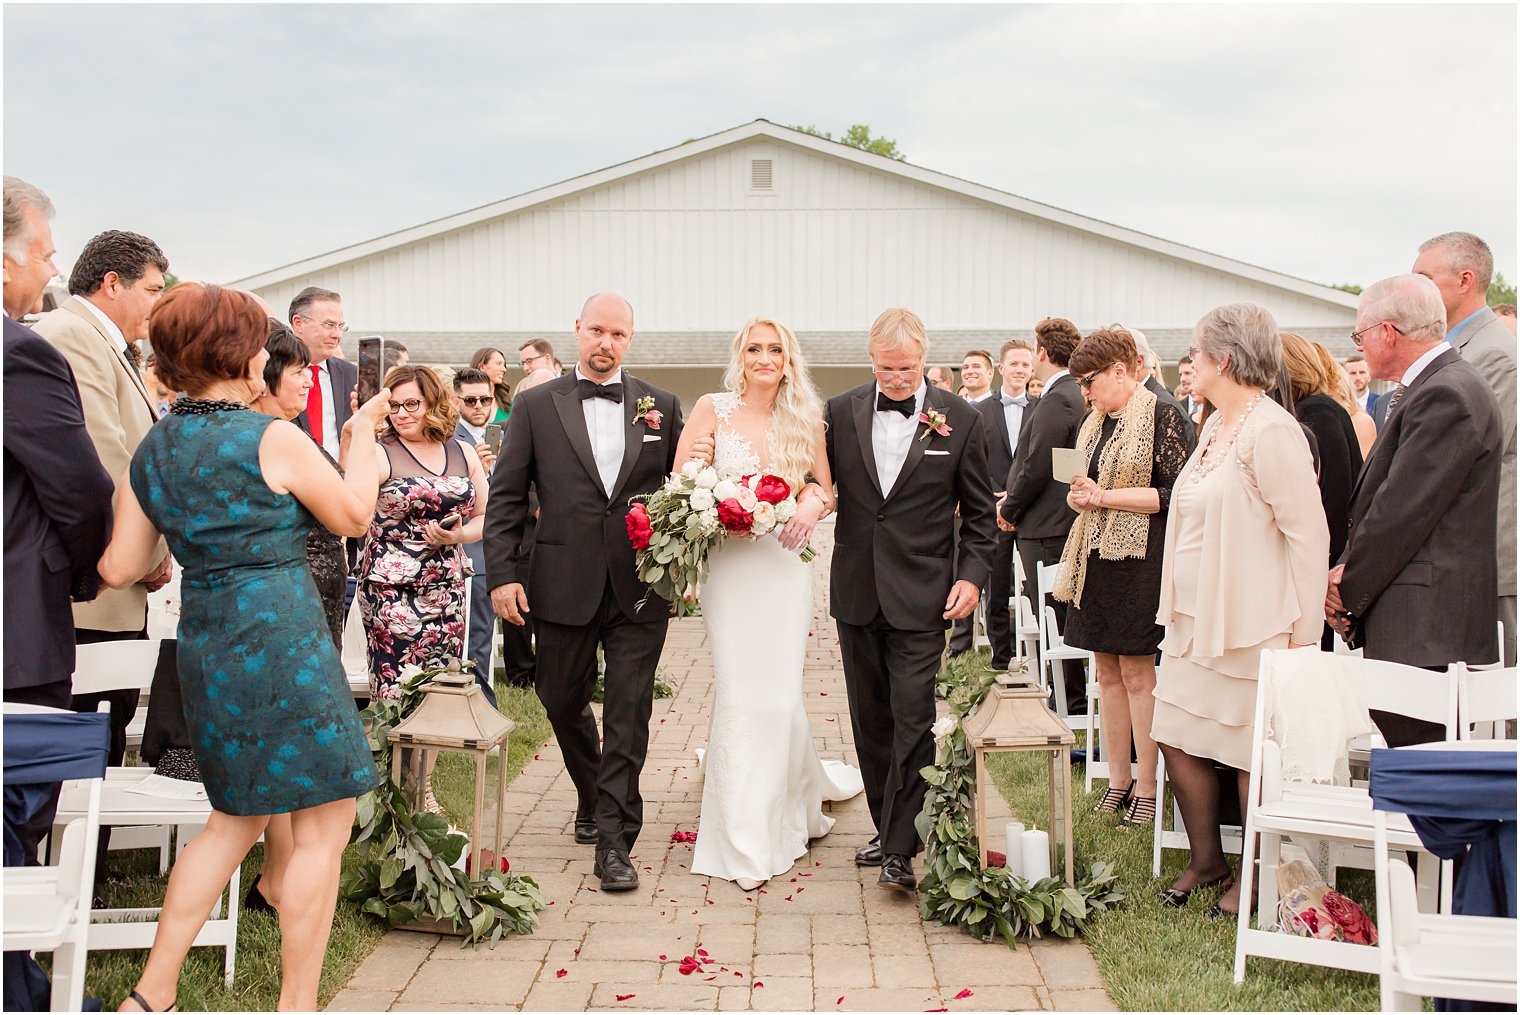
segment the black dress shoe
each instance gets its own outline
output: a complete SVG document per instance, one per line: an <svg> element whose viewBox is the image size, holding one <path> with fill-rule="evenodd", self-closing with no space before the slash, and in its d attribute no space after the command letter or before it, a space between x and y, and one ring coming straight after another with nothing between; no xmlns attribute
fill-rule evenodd
<svg viewBox="0 0 1520 1015"><path fill-rule="evenodd" d="M1193 892L1201 889L1205 889L1227 884L1233 881L1233 872L1227 872L1226 874L1188 889L1167 888L1160 893L1158 897L1162 905L1171 908L1182 908L1186 906Z"/></svg>
<svg viewBox="0 0 1520 1015"><path fill-rule="evenodd" d="M617 849L598 851L594 864L594 874L601 878L601 889L605 891L625 891L637 888L639 883L638 874L629 862L626 851Z"/></svg>
<svg viewBox="0 0 1520 1015"><path fill-rule="evenodd" d="M917 883L913 870L911 857L893 854L885 856L882 863L882 870L878 881L879 885L890 890L911 894L916 891Z"/></svg>
<svg viewBox="0 0 1520 1015"><path fill-rule="evenodd" d="M574 825L574 841L579 844L595 844L598 840L598 828L594 819L588 819L576 818Z"/></svg>
<svg viewBox="0 0 1520 1015"><path fill-rule="evenodd" d="M859 849L855 855L855 863L859 866L881 866L883 862L883 854L881 850L880 841L878 836Z"/></svg>
<svg viewBox="0 0 1520 1015"><path fill-rule="evenodd" d="M275 909L267 900L260 890L261 877L250 887L243 901L243 909L252 912L261 912L276 913Z"/></svg>

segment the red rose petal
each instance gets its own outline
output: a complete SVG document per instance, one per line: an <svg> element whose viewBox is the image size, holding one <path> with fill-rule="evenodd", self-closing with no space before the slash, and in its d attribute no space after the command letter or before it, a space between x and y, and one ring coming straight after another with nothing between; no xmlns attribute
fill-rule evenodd
<svg viewBox="0 0 1520 1015"><path fill-rule="evenodd" d="M663 961L667 960L667 955L665 954L660 954L659 956L659 960Z"/></svg>
<svg viewBox="0 0 1520 1015"><path fill-rule="evenodd" d="M635 994L631 993L629 994L619 994L615 995L616 1000L620 1002L635 998Z"/></svg>
<svg viewBox="0 0 1520 1015"><path fill-rule="evenodd" d="M709 957L709 953L704 949L700 947L696 949L696 954L701 956L705 958Z"/></svg>
<svg viewBox="0 0 1520 1015"><path fill-rule="evenodd" d="M963 989L954 996L953 999L958 1000L964 999L973 996L973 992L969 989Z"/></svg>
<svg viewBox="0 0 1520 1015"><path fill-rule="evenodd" d="M836 1001L836 1005L841 1004L843 1003L844 997L842 994Z"/></svg>
<svg viewBox="0 0 1520 1015"><path fill-rule="evenodd" d="M557 978L563 978L568 975L568 969L562 968L557 970L555 974Z"/></svg>
<svg viewBox="0 0 1520 1015"><path fill-rule="evenodd" d="M754 982L753 987L759 988L764 986L763 982L758 980Z"/></svg>

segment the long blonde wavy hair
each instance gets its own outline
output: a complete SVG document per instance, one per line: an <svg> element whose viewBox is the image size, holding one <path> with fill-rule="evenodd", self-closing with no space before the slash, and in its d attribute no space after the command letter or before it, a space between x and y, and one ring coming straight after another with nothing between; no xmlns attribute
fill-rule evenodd
<svg viewBox="0 0 1520 1015"><path fill-rule="evenodd" d="M745 322L732 342L731 358L723 379L724 388L743 397L745 385L743 362L743 350L754 327L762 325L771 327L779 337L785 353L786 362L775 401L772 417L775 439L771 470L792 484L795 494L812 471L816 450L816 428L822 416L822 402L810 376L800 343L791 329L773 318L757 317Z"/></svg>

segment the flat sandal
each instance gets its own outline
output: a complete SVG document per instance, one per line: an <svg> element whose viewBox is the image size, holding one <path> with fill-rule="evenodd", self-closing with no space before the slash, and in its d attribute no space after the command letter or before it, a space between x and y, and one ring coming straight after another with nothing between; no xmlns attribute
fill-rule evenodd
<svg viewBox="0 0 1520 1015"><path fill-rule="evenodd" d="M1110 786L1104 793L1098 804L1094 808L1094 813L1108 813L1117 814L1130 801L1135 785L1131 784L1121 789Z"/></svg>

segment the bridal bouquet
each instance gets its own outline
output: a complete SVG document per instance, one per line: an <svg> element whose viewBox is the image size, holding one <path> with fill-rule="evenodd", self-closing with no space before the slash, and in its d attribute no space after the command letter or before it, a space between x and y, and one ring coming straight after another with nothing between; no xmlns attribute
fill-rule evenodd
<svg viewBox="0 0 1520 1015"><path fill-rule="evenodd" d="M709 553L731 534L759 537L777 533L797 511L797 501L785 479L771 474L722 475L715 468L692 461L667 479L659 490L635 498L626 520L627 531L636 555L637 577L650 585L652 592L675 604L685 603L685 592L707 578ZM810 545L800 551L800 560L811 561L817 554Z"/></svg>

